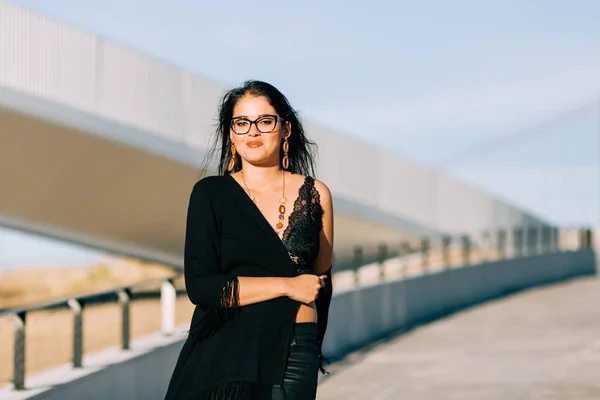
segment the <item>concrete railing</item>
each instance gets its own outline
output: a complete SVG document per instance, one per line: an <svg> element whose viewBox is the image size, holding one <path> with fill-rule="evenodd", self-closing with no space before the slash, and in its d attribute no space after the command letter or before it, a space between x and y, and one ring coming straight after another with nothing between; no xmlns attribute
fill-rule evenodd
<svg viewBox="0 0 600 400"><path fill-rule="evenodd" d="M517 291L541 285L553 283L576 277L595 274L596 268L595 254L590 248L576 251L549 253L508 260L495 261L458 269L446 270L431 274L390 281L376 285L338 294L332 303L328 330L324 344L324 353L336 359L354 350L394 332L403 331L421 323L435 319L464 308Z"/></svg>
<svg viewBox="0 0 600 400"><path fill-rule="evenodd" d="M562 245L549 247L535 246L536 251L517 252L518 257L466 263L459 267L430 268L434 264L426 251L416 256L383 259L372 265L374 280L365 279L367 266L349 271L353 277L345 286L337 285L331 307L329 327L324 344L324 353L332 359L340 358L349 352L391 333L403 330L463 308L519 290L596 273L596 263L590 231L584 230L555 243ZM26 310L11 310L15 323L15 368L14 391L7 388L3 391L10 398L37 398L42 399L79 398L85 390L87 398L131 398L158 399L162 396L184 337L184 327L176 334L173 316L175 293L172 280L165 280L162 288L163 318L162 333L130 347L128 331L128 308L131 288L121 288L106 294L117 296L122 306L122 344L120 349L114 349L102 354L90 356L82 364L81 340L80 336L83 298L64 299L74 312L73 365L35 377L25 386L24 343ZM411 264L411 257L418 267L410 273L392 274L394 264L406 267ZM468 252L462 249L459 254L470 259ZM441 260L452 260L441 252ZM334 280L344 283L338 276ZM493 254L507 254L503 251Z"/></svg>

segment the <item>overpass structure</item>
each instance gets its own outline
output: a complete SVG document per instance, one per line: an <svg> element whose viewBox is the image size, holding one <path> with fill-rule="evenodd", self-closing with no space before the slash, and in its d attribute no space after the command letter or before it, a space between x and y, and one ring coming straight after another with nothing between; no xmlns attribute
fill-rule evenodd
<svg viewBox="0 0 600 400"><path fill-rule="evenodd" d="M197 178L208 140L213 131L217 102L226 89L213 82L119 44L5 2L0 4L0 120L2 144L0 148L0 180L4 183L0 200L0 225L46 235L103 250L180 267L182 262L182 250L186 204L192 184ZM485 230L518 226L545 226L545 222L530 213L434 170L411 162L310 121L305 121L307 133L319 146L318 178L327 183L334 197L336 230L336 260L341 263L351 258L354 246L361 245L367 258L383 243L395 247L401 240L443 234L478 234Z"/></svg>

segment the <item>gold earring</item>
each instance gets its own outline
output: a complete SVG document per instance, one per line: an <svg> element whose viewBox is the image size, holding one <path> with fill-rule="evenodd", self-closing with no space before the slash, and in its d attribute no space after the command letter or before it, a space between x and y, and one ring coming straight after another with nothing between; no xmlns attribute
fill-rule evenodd
<svg viewBox="0 0 600 400"><path fill-rule="evenodd" d="M232 142L230 148L231 153L230 158L230 160L228 166L228 172L230 172L234 169L236 162L236 154L237 154L235 146Z"/></svg>
<svg viewBox="0 0 600 400"><path fill-rule="evenodd" d="M282 161L282 166L284 170L287 170L289 167L289 156L288 158L289 144L287 136L284 140L283 147L284 155Z"/></svg>

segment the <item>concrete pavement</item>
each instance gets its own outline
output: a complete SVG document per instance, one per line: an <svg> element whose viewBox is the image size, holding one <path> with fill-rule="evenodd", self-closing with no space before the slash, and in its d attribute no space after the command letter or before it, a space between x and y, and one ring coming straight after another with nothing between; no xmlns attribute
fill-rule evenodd
<svg viewBox="0 0 600 400"><path fill-rule="evenodd" d="M423 400L427 399L462 400L503 400L537 399L600 400L600 279L586 278L520 293L461 312L414 330L375 346L368 352L355 354L330 368L332 374L321 380L317 398L321 400Z"/></svg>

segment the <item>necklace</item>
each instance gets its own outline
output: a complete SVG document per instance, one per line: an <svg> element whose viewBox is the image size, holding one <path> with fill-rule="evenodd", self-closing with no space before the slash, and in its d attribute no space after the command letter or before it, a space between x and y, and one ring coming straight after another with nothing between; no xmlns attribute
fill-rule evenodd
<svg viewBox="0 0 600 400"><path fill-rule="evenodd" d="M283 227L283 221L285 217L287 199L285 195L285 173L286 172L282 171L282 196L279 200L279 205L278 209L279 213L278 217L278 221L275 226L275 230L278 235ZM249 196L258 207L255 197L250 190L246 183L243 172L242 171L241 175L245 188Z"/></svg>

